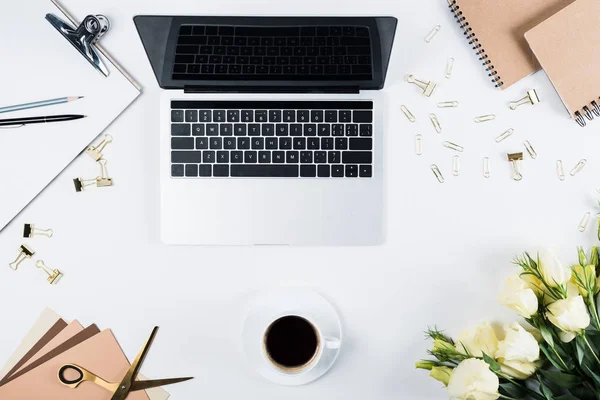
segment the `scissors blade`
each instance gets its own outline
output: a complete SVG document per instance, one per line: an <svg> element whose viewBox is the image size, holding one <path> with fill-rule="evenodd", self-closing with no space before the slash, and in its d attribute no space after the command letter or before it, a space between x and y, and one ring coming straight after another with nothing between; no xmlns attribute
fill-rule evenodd
<svg viewBox="0 0 600 400"><path fill-rule="evenodd" d="M155 327L147 341L136 357L134 361L129 369L127 373L119 385L117 391L110 400L125 400L131 390L131 387L135 381L143 363L148 352L158 331L158 327Z"/></svg>
<svg viewBox="0 0 600 400"><path fill-rule="evenodd" d="M149 389L187 381L193 379L193 377L184 377L186 378L181 378L165 379L155 380L137 381L133 383L131 387L131 391L136 391Z"/></svg>

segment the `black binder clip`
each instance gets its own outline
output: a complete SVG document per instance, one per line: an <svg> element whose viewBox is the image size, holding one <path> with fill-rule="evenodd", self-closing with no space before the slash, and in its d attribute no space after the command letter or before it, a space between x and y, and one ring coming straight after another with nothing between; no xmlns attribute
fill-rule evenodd
<svg viewBox="0 0 600 400"><path fill-rule="evenodd" d="M98 51L95 46L96 42L109 30L110 24L109 19L102 15L88 15L76 29L53 14L46 14L46 20L63 35L68 42L72 44L89 63L93 65L95 69L108 78L109 72L106 66L100 57Z"/></svg>

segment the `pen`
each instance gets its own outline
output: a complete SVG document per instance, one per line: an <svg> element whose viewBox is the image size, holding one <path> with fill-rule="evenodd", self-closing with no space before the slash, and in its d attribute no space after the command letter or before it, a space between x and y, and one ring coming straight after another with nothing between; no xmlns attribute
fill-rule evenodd
<svg viewBox="0 0 600 400"><path fill-rule="evenodd" d="M52 116L48 116L30 117L24 118L4 119L0 120L0 126L22 126L30 124L48 123L70 121L87 117L83 115L54 115Z"/></svg>
<svg viewBox="0 0 600 400"><path fill-rule="evenodd" d="M4 107L0 107L0 113L3 113L16 111L35 108L60 104L71 102L82 98L84 96L79 96L75 97L66 97L47 100L16 105Z"/></svg>

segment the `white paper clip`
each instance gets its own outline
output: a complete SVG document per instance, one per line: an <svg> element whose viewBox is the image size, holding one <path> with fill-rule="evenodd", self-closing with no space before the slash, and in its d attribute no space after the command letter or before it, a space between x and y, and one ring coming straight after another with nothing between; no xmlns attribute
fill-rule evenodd
<svg viewBox="0 0 600 400"><path fill-rule="evenodd" d="M584 232L585 232L587 228L591 217L591 213L589 212L587 212L582 219L580 224L579 227L579 231L583 233Z"/></svg>
<svg viewBox="0 0 600 400"><path fill-rule="evenodd" d="M514 133L514 129L510 128L495 139L496 142L499 143L503 141L509 137Z"/></svg>
<svg viewBox="0 0 600 400"><path fill-rule="evenodd" d="M459 152L463 152L464 150L465 149L461 146L451 142L447 141L443 143L443 146L449 149L454 150Z"/></svg>
<svg viewBox="0 0 600 400"><path fill-rule="evenodd" d="M454 177L455 176L459 176L460 170L460 157L457 155L456 154L453 158L452 168Z"/></svg>
<svg viewBox="0 0 600 400"><path fill-rule="evenodd" d="M19 254L15 260L11 263L9 263L9 267L12 269L16 271L21 263L26 259L30 259L35 253L35 251L28 246L26 245L21 245L18 250Z"/></svg>
<svg viewBox="0 0 600 400"><path fill-rule="evenodd" d="M36 267L44 271L48 276L47 281L52 285L57 284L59 280L63 277L63 274L57 269L53 269L45 265L44 261L43 260L39 260L35 263Z"/></svg>
<svg viewBox="0 0 600 400"><path fill-rule="evenodd" d="M437 104L438 108L455 108L459 106L459 102L457 101L446 101L442 102L438 102Z"/></svg>
<svg viewBox="0 0 600 400"><path fill-rule="evenodd" d="M524 141L524 145L527 151L533 160L537 158L537 154L533 147L532 146L528 140Z"/></svg>
<svg viewBox="0 0 600 400"><path fill-rule="evenodd" d="M455 62L454 58L450 57L447 62L446 69L446 77L447 79L451 79L452 74L454 66L454 62Z"/></svg>
<svg viewBox="0 0 600 400"><path fill-rule="evenodd" d="M490 178L491 174L491 168L490 161L489 157L485 157L483 160L483 174L485 178Z"/></svg>
<svg viewBox="0 0 600 400"><path fill-rule="evenodd" d="M581 159L578 164L571 170L570 175L573 176L577 175L587 164L587 160L585 159Z"/></svg>
<svg viewBox="0 0 600 400"><path fill-rule="evenodd" d="M106 147L109 144L113 141L113 137L111 136L112 135L106 134L101 142L95 146L93 145L87 148L86 152L94 161L98 161L103 157L102 152Z"/></svg>
<svg viewBox="0 0 600 400"><path fill-rule="evenodd" d="M557 174L560 180L563 181L565 180L565 175L564 168L562 160L557 160L556 164L557 170Z"/></svg>
<svg viewBox="0 0 600 400"><path fill-rule="evenodd" d="M440 123L439 120L436 115L432 113L432 114L429 115L429 117L435 129L438 133L440 133L442 132L442 128Z"/></svg>
<svg viewBox="0 0 600 400"><path fill-rule="evenodd" d="M34 224L30 224L26 223L25 225L24 223L23 237L26 238L31 238L36 235L45 236L49 238L53 237L53 230L51 229L45 229L35 228Z"/></svg>
<svg viewBox="0 0 600 400"><path fill-rule="evenodd" d="M415 151L417 155L422 155L423 153L423 139L421 134L417 134L415 140Z"/></svg>
<svg viewBox="0 0 600 400"><path fill-rule="evenodd" d="M113 181L111 177L110 179L108 176L106 164L107 164L107 160L103 159L101 159L97 162L100 166L101 170L101 174L99 178L97 178L97 186L100 187L109 187L113 185Z"/></svg>
<svg viewBox="0 0 600 400"><path fill-rule="evenodd" d="M473 118L475 123L479 123L495 120L496 116L493 114L488 114L490 115L484 115Z"/></svg>
<svg viewBox="0 0 600 400"><path fill-rule="evenodd" d="M437 165L433 164L432 166L431 164L431 169L433 172L439 183L444 183L444 178L442 174Z"/></svg>
<svg viewBox="0 0 600 400"><path fill-rule="evenodd" d="M415 117L405 105L401 105L401 110L409 121L414 123L416 120L416 118Z"/></svg>
<svg viewBox="0 0 600 400"><path fill-rule="evenodd" d="M436 25L426 37L425 40L426 43L431 43L431 42L439 32L441 30L441 26L440 25Z"/></svg>

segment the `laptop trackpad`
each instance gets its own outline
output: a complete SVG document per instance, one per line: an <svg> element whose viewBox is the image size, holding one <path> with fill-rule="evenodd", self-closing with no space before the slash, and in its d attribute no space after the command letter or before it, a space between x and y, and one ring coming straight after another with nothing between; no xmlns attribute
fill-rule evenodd
<svg viewBox="0 0 600 400"><path fill-rule="evenodd" d="M233 241L257 245L297 243L306 239L307 235L321 236L322 212L321 187L313 182L303 182L296 180L252 180L246 181L230 180L221 182L220 188L215 192L219 194L213 198L215 202L211 208L222 215L210 223L216 223L218 235L223 235L217 241L229 242Z"/></svg>

